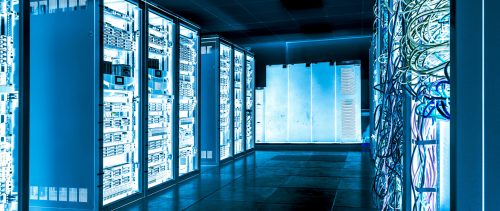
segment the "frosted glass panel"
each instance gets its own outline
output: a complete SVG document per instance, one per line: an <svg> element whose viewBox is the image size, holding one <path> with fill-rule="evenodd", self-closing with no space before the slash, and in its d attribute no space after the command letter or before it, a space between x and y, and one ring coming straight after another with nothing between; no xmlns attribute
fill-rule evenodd
<svg viewBox="0 0 500 211"><path fill-rule="evenodd" d="M320 63L316 64L312 64L311 97L312 128L311 126L312 134L312 142L327 143L335 142L335 121L336 116L335 111L335 88L334 84L335 78L335 66L328 63Z"/></svg>
<svg viewBox="0 0 500 211"><path fill-rule="evenodd" d="M288 114L288 69L284 69L281 65L275 65L271 66L267 66L266 81L266 90L264 104L265 102L265 138L267 143L286 142L288 139L288 132L287 128L288 120L287 116Z"/></svg>
<svg viewBox="0 0 500 211"><path fill-rule="evenodd" d="M302 143L311 141L311 68L306 66L306 64L296 64L294 65L288 65L289 80L288 99L288 124L289 136L288 143Z"/></svg>
<svg viewBox="0 0 500 211"><path fill-rule="evenodd" d="M352 62L348 63L344 62L340 65L326 62L313 64L309 68L304 64L289 65L285 69L281 65L267 66L264 110L265 114L265 136L261 143L361 143L361 86L360 65Z"/></svg>
<svg viewBox="0 0 500 211"><path fill-rule="evenodd" d="M353 64L351 65L337 65L336 70L336 113L338 114L336 120L336 141L344 143L361 143L361 87L360 64Z"/></svg>
<svg viewBox="0 0 500 211"><path fill-rule="evenodd" d="M256 88L255 91L255 101L256 99L255 106L256 111L255 116L255 129L256 143L264 143L265 141L265 120L264 99L265 97L264 92L265 94L264 89L260 88Z"/></svg>

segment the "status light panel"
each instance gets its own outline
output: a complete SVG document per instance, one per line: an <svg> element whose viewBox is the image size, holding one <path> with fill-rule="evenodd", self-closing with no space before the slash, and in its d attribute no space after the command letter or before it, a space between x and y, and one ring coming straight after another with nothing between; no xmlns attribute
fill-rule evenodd
<svg viewBox="0 0 500 211"><path fill-rule="evenodd" d="M243 110L244 108L244 94L243 89L244 89L243 85L244 81L243 80L245 72L244 67L245 61L244 57L244 53L239 51L235 50L234 61L234 135L235 155L244 151L243 135L244 127L243 128L245 118Z"/></svg>
<svg viewBox="0 0 500 211"><path fill-rule="evenodd" d="M17 121L18 97L18 92L17 87L18 79L15 73L17 70L15 55L15 42L17 38L15 34L14 27L18 22L19 18L17 14L18 1L7 0L2 2L2 6L0 9L0 17L1 21L0 30L0 113L0 210L17 210L18 195L17 184L15 176L16 167L15 166L17 153L15 147L17 143L17 132L16 125Z"/></svg>
<svg viewBox="0 0 500 211"><path fill-rule="evenodd" d="M197 170L197 145L195 136L198 131L196 131L197 103L197 80L199 37L197 32L181 25L180 30L179 44L180 49L179 54L179 104L179 174L182 175Z"/></svg>
<svg viewBox="0 0 500 211"><path fill-rule="evenodd" d="M173 54L174 32L174 23L170 20L149 11L148 17L149 21L148 36L148 58L147 62L148 74L148 113L147 120L148 124L147 155L148 171L147 169L148 189L173 179L173 107L174 103L173 82Z"/></svg>
<svg viewBox="0 0 500 211"><path fill-rule="evenodd" d="M104 44L103 79L103 100L104 104L103 113L103 135L104 139L103 146L103 206L126 197L139 191L139 128L138 124L139 110L139 60L140 11L137 6L125 1L115 0L104 0L104 29L103 40Z"/></svg>
<svg viewBox="0 0 500 211"><path fill-rule="evenodd" d="M246 113L246 149L252 149L254 146L254 111L254 74L254 58L250 56L246 56Z"/></svg>
<svg viewBox="0 0 500 211"><path fill-rule="evenodd" d="M231 122L231 105L232 107L231 99L232 75L231 71L232 65L232 47L222 44L220 46L220 160L222 160L231 156L232 156Z"/></svg>

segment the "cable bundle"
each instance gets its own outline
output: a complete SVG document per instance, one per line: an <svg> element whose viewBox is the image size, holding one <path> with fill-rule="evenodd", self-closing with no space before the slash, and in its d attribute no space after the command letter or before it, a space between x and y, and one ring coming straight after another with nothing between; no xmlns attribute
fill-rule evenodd
<svg viewBox="0 0 500 211"><path fill-rule="evenodd" d="M383 210L402 210L403 172L404 168L410 168L411 179L412 210L438 210L438 167L439 133L449 133L449 131L439 131L439 122L450 120L450 100L449 65L450 61L449 0L379 0L380 6L374 9L376 16L375 27L379 27L380 34L375 33L374 38L375 66L375 111L374 115L375 123L373 138L376 143L374 152L376 171L373 187L378 207ZM405 144L411 144L411 166L403 166L403 148ZM404 141L404 120L411 118L411 141ZM411 104L411 114L403 114L403 106ZM410 95L410 99L404 97L406 93Z"/></svg>

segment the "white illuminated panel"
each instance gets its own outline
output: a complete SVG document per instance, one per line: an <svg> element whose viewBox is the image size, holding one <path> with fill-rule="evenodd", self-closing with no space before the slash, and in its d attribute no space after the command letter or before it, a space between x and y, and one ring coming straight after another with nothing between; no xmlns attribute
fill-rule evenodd
<svg viewBox="0 0 500 211"><path fill-rule="evenodd" d="M335 85L334 81L335 77L335 64L325 63L312 64L311 73L311 109L312 121L311 126L312 138L312 142L325 143L331 143L335 137L335 121L331 120L336 118L335 111Z"/></svg>
<svg viewBox="0 0 500 211"><path fill-rule="evenodd" d="M198 147L196 141L196 124L198 100L197 98L198 86L197 75L198 64L199 36L198 32L181 25L179 33L179 82L179 149L179 176L197 170L197 159Z"/></svg>
<svg viewBox="0 0 500 211"><path fill-rule="evenodd" d="M231 102L232 74L231 70L232 66L232 58L233 56L231 47L227 45L221 43L220 48L220 77L219 81L220 89L220 150L220 160L222 160L232 156L232 150L231 127L232 127L231 120L231 108L232 104Z"/></svg>
<svg viewBox="0 0 500 211"><path fill-rule="evenodd" d="M174 67L173 56L174 30L175 26L172 20L167 19L150 11L148 17L148 58L147 62L148 74L148 146L147 160L148 166L147 173L148 189L173 179L173 107L175 100L173 89L173 75Z"/></svg>
<svg viewBox="0 0 500 211"><path fill-rule="evenodd" d="M266 83L264 104L265 118L265 143L280 143L288 141L288 74L288 68L285 68L281 65L273 65L271 66L267 66L266 73Z"/></svg>
<svg viewBox="0 0 500 211"><path fill-rule="evenodd" d="M0 210L17 210L18 195L17 178L14 176L17 174L16 170L17 158L15 157L16 145L18 141L16 128L18 120L17 114L18 104L18 90L15 89L18 82L15 72L18 71L15 56L17 56L14 47L15 37L17 37L15 33L14 27L19 21L17 14L18 1L7 0L2 2L2 8L0 11L0 15L2 23L0 27L2 34L0 37L0 92Z"/></svg>
<svg viewBox="0 0 500 211"><path fill-rule="evenodd" d="M255 101L256 99L255 106L255 135L256 143L262 143L266 142L265 135L265 101L264 103L265 98L264 96L265 92L263 88L262 88L257 89L256 87L255 92Z"/></svg>
<svg viewBox="0 0 500 211"><path fill-rule="evenodd" d="M15 166L18 162L16 157L17 131L16 129L18 120L17 114L18 104L18 90L15 89L19 79L14 75L18 68L15 58L17 55L14 48L14 44L17 31L14 30L14 26L19 23L19 19L17 15L17 11L19 1L15 1L7 0L2 3L2 8L0 11L0 16L2 20L0 40L1 45L0 50L0 141L0 210L17 210L18 194L18 184L16 176L17 172Z"/></svg>
<svg viewBox="0 0 500 211"><path fill-rule="evenodd" d="M311 68L306 66L306 64L296 64L292 65L288 65L288 91L282 93L288 93L288 134L289 132L288 141L290 143L306 143L311 142L311 72ZM274 102L278 104L282 102Z"/></svg>
<svg viewBox="0 0 500 211"><path fill-rule="evenodd" d="M245 113L246 119L246 150L253 149L255 140L255 109L254 105L255 101L255 69L255 61L253 56L246 55L246 78L245 76L246 81L246 99L245 97L246 105Z"/></svg>
<svg viewBox="0 0 500 211"><path fill-rule="evenodd" d="M336 142L347 143L361 143L361 85L360 66L356 64L354 65L337 65L336 70L336 92L335 96L336 102Z"/></svg>
<svg viewBox="0 0 500 211"><path fill-rule="evenodd" d="M360 64L337 65L327 62L309 65L301 64L288 65L284 67L280 65L267 66L266 77L265 102L265 141L261 140L261 143L361 143L361 87Z"/></svg>
<svg viewBox="0 0 500 211"><path fill-rule="evenodd" d="M245 62L244 53L238 50L235 50L234 57L234 87L233 85L234 91L234 111L234 115L233 119L234 123L234 128L233 132L234 136L234 153L236 154L240 153L244 151L244 123L245 119L244 104L245 97L244 90L245 81L244 80L245 71L244 66Z"/></svg>
<svg viewBox="0 0 500 211"><path fill-rule="evenodd" d="M102 70L104 74L103 89L103 161L103 206L138 192L139 192L139 124L139 85L140 73L139 68L140 10L137 6L125 1L104 0L104 29L103 33L104 59Z"/></svg>

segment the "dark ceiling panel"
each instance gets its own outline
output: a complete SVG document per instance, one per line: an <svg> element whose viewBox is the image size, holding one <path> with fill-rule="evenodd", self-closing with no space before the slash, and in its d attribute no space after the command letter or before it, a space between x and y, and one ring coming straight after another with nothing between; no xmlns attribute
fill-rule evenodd
<svg viewBox="0 0 500 211"><path fill-rule="evenodd" d="M323 7L323 0L306 0L308 1L302 0L280 0L280 1L285 8L289 10L299 10L315 8L319 8Z"/></svg>
<svg viewBox="0 0 500 211"><path fill-rule="evenodd" d="M203 34L212 34L217 33L230 39L251 41L277 39L284 40L297 37L328 36L332 34L352 34L367 33L371 32L373 20L373 1L361 0L156 0L162 6L201 26Z"/></svg>

